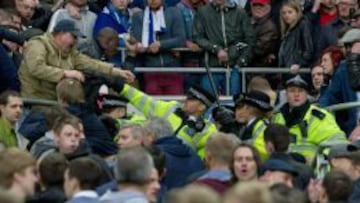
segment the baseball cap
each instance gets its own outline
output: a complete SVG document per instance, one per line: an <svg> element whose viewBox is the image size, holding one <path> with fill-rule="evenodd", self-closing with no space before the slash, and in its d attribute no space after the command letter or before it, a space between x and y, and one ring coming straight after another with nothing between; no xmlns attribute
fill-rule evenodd
<svg viewBox="0 0 360 203"><path fill-rule="evenodd" d="M262 165L263 172L268 171L279 171L288 173L294 176L294 177L298 176L299 173L293 165L282 160L278 159L269 159L269 160L265 162L263 166Z"/></svg>
<svg viewBox="0 0 360 203"><path fill-rule="evenodd" d="M54 33L59 32L69 32L73 34L75 36L81 38L86 38L86 36L82 33L81 33L80 29L77 28L74 21L66 19L59 21L55 26L53 30Z"/></svg>
<svg viewBox="0 0 360 203"><path fill-rule="evenodd" d="M352 29L351 29L345 33L343 37L340 39L340 43L347 44L355 42L360 42L360 29L356 28Z"/></svg>
<svg viewBox="0 0 360 203"><path fill-rule="evenodd" d="M340 158L349 156L352 152L357 151L359 148L358 144L354 143L342 143L334 145L330 148L330 149L328 157L329 161L330 160L334 158Z"/></svg>

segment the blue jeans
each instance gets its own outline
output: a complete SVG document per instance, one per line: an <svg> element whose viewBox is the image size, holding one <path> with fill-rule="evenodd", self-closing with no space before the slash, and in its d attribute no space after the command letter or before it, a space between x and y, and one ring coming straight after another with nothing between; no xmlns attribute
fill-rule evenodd
<svg viewBox="0 0 360 203"><path fill-rule="evenodd" d="M238 70L234 68L231 69L230 78L230 95L240 94L241 90L241 79L240 74ZM217 89L217 93L224 95L226 94L226 73L215 73L217 74L213 74L214 82ZM208 75L204 75L201 81L201 86L211 93L213 93L213 92Z"/></svg>

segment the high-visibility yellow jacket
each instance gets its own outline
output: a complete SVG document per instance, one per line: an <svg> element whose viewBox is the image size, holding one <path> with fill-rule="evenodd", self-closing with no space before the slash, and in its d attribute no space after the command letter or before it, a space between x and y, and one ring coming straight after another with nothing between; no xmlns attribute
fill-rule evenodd
<svg viewBox="0 0 360 203"><path fill-rule="evenodd" d="M253 126L252 132L251 130L252 135L250 140L244 140L248 143L255 147L259 154L262 161L266 161L269 157L270 155L267 151L265 145L264 136L264 132L267 126L266 122L265 121L261 119L258 119L254 122L256 122Z"/></svg>
<svg viewBox="0 0 360 203"><path fill-rule="evenodd" d="M175 131L181 126L183 121L181 117L174 113L176 109L181 107L180 103L173 101L166 101L156 100L150 96L126 84L120 94L122 96L128 99L131 104L136 108L143 113L146 118L153 116L161 117L169 121L174 131ZM205 120L205 126L201 132L197 132L193 129L185 125L178 131L177 136L186 144L192 148L197 151L198 155L203 158L205 154L204 148L207 140L209 136L218 131L217 130L214 124L207 120Z"/></svg>
<svg viewBox="0 0 360 203"><path fill-rule="evenodd" d="M310 105L303 119L298 123L294 125L288 127L292 135L290 147L290 151L299 153L305 156L308 161L312 160L318 151L320 145L326 143L333 143L346 142L346 138L345 134L339 127L336 122L334 117L329 112L314 105ZM286 125L283 113L279 112L274 115L272 119L273 123L276 123Z"/></svg>

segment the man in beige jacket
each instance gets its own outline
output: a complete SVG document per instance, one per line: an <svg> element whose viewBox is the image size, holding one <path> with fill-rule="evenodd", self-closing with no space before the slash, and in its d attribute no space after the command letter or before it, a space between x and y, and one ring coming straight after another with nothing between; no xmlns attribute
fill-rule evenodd
<svg viewBox="0 0 360 203"><path fill-rule="evenodd" d="M19 77L21 84L21 93L23 97L43 99L56 100L56 86L59 81L64 78L73 78L84 82L85 78L81 71L88 69L92 69L107 74L124 78L128 82L132 82L134 79L134 75L129 71L120 69L109 63L99 61L82 54L74 48L78 37L83 37L83 35L76 27L73 21L69 20L61 20L56 25L52 33L46 33L43 35L36 37L29 41L25 48L23 61L19 70Z"/></svg>

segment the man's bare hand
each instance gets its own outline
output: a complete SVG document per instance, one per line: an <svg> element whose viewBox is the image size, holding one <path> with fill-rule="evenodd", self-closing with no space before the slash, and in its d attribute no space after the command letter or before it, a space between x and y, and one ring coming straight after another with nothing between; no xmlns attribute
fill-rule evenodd
<svg viewBox="0 0 360 203"><path fill-rule="evenodd" d="M135 76L131 71L127 70L123 70L116 68L115 67L113 71L114 75L122 77L127 83L131 83L134 82L135 78Z"/></svg>
<svg viewBox="0 0 360 203"><path fill-rule="evenodd" d="M229 59L228 54L225 50L221 49L218 53L217 56L220 62L228 62Z"/></svg>
<svg viewBox="0 0 360 203"><path fill-rule="evenodd" d="M79 72L81 71L73 70L65 70L64 73L64 77L67 78L71 78L76 79L82 82L86 81L85 80L85 78L83 74L84 73Z"/></svg>
<svg viewBox="0 0 360 203"><path fill-rule="evenodd" d="M161 42L157 41L153 43L149 46L149 52L155 54L159 52L160 47L160 43Z"/></svg>

